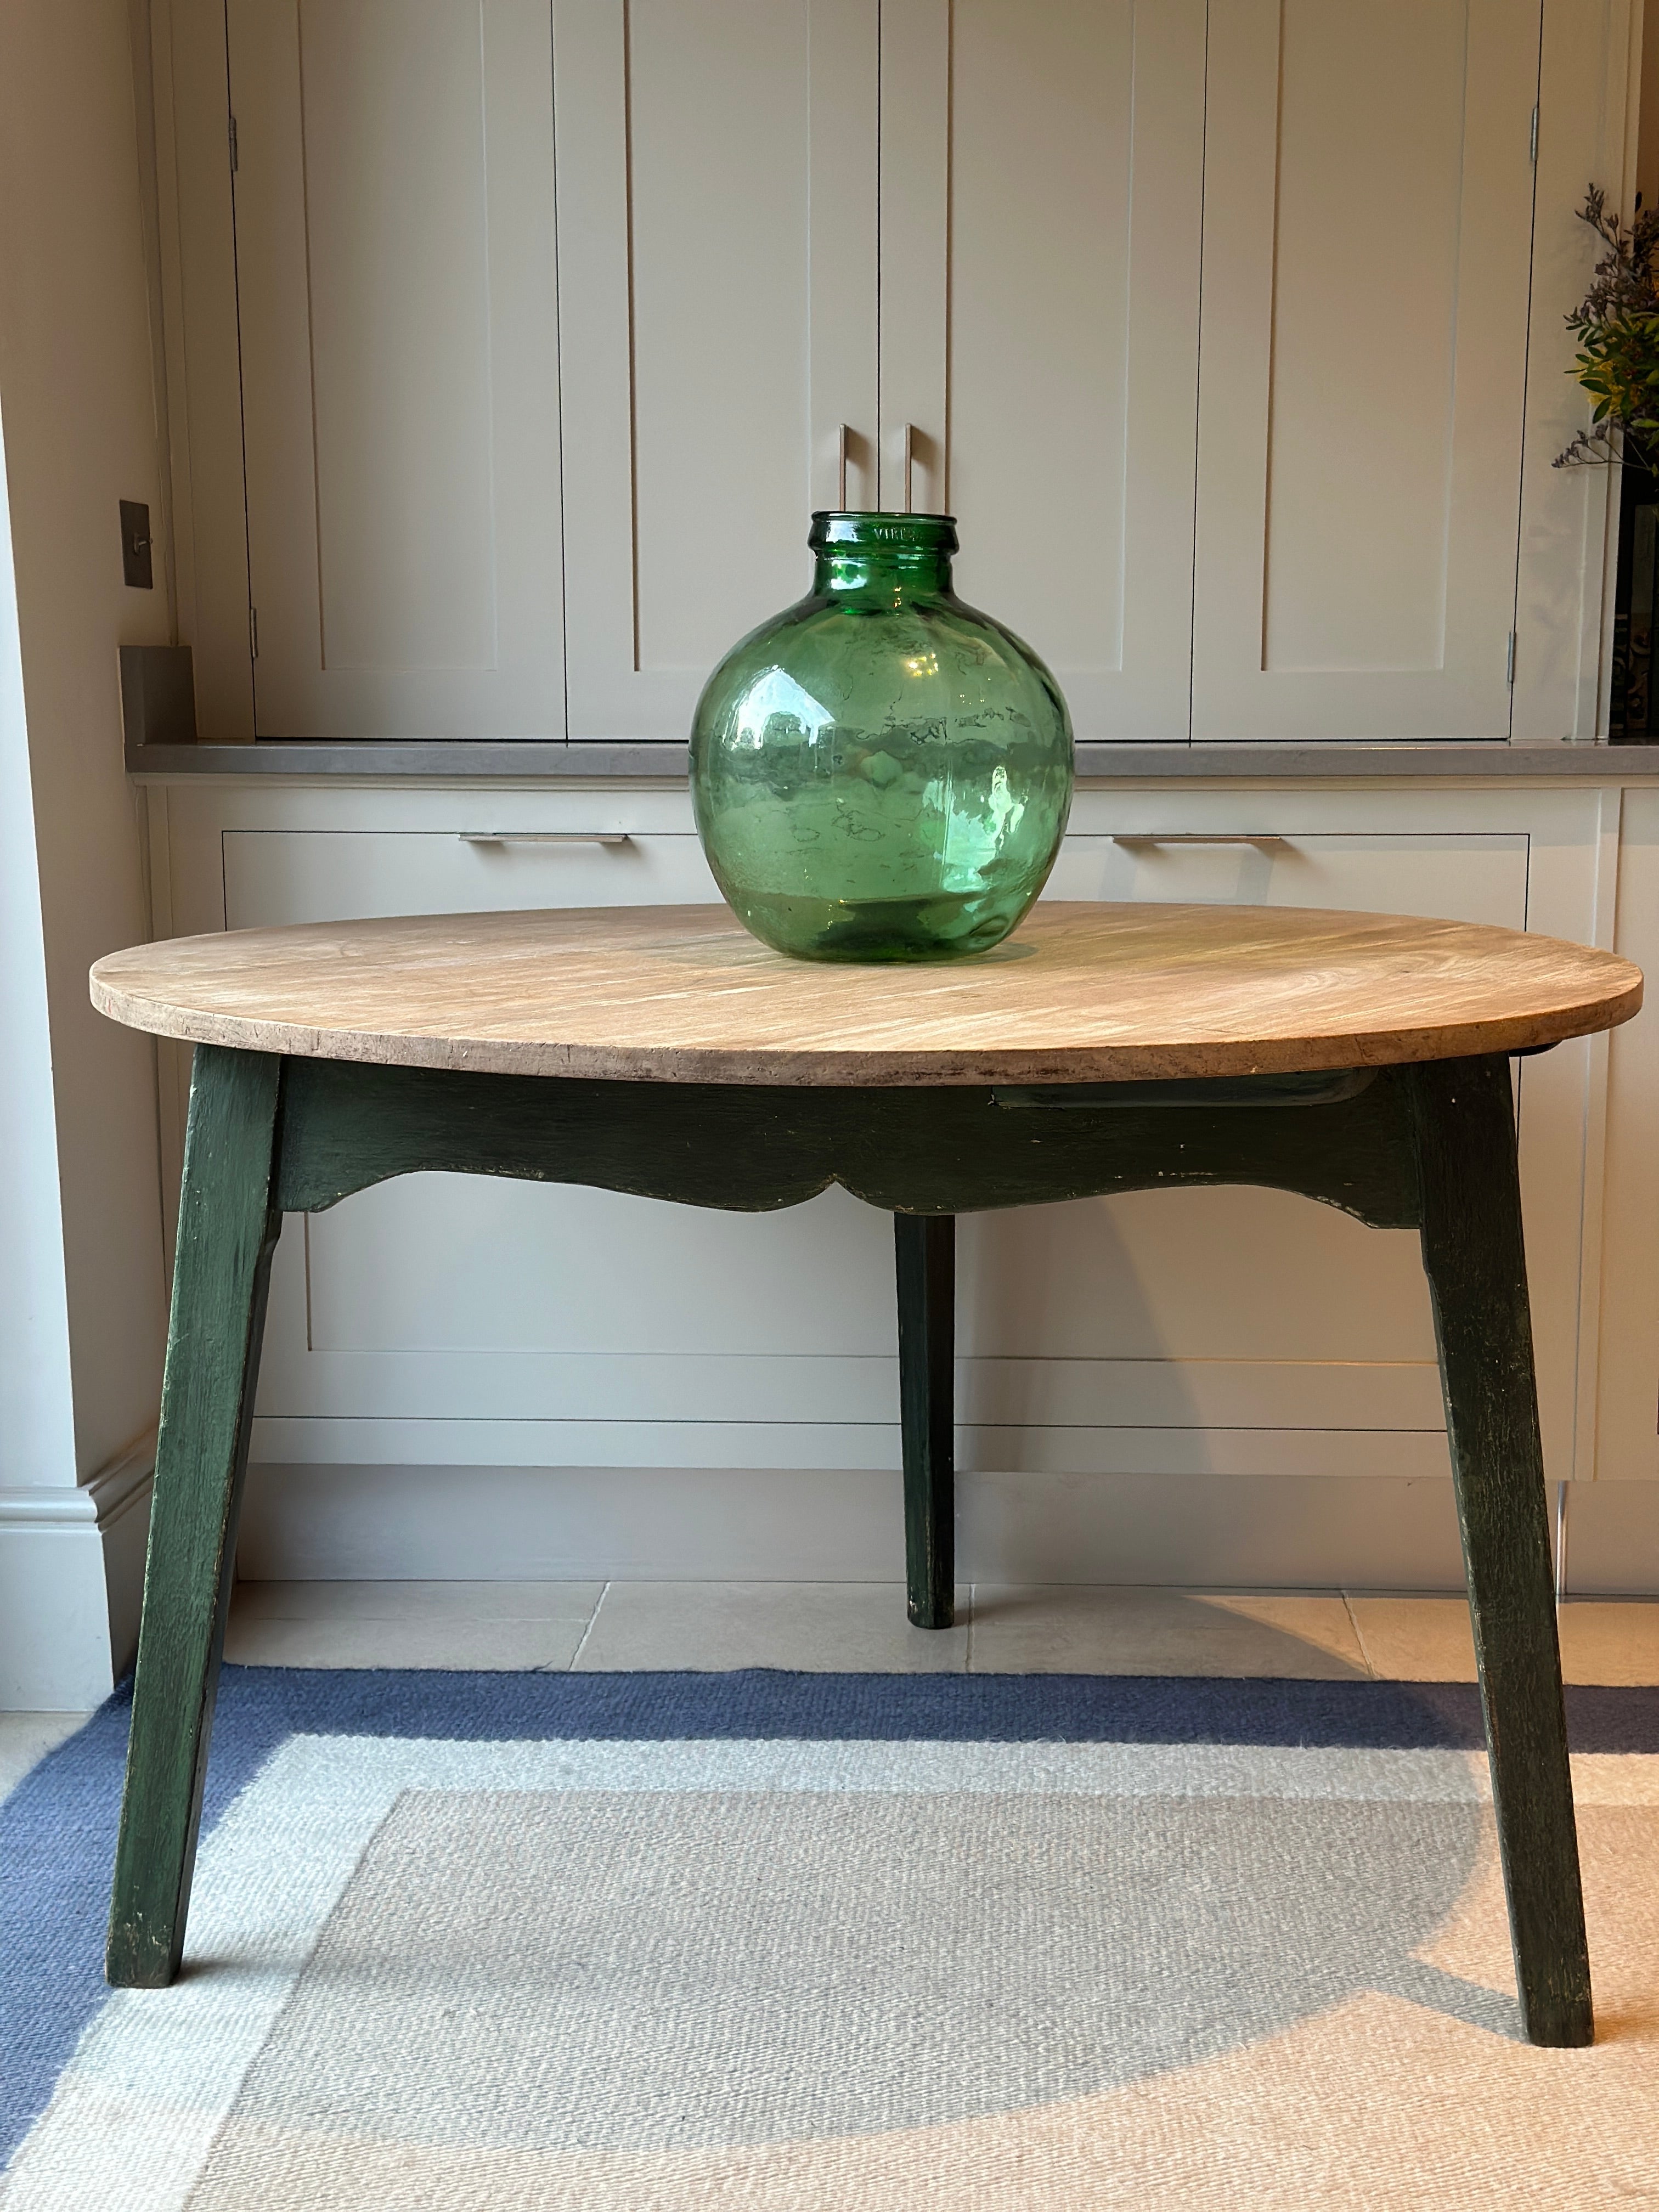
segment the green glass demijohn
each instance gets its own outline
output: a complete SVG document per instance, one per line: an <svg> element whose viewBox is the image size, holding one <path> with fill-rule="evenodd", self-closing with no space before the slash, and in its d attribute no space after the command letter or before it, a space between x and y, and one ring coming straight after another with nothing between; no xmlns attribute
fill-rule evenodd
<svg viewBox="0 0 1659 2212"><path fill-rule="evenodd" d="M866 962L945 959L985 951L1015 927L1043 888L1066 823L1073 781L1073 738L1066 706L1051 673L1018 636L955 597L951 562L958 544L954 519L941 514L816 513L808 541L817 562L811 593L738 643L710 677L696 710L690 746L691 785L700 837L720 889L746 927L778 951L806 958Z"/></svg>

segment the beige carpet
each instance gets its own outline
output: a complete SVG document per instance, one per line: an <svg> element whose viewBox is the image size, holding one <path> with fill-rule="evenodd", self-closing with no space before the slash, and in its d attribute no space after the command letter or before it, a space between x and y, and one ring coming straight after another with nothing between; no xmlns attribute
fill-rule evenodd
<svg viewBox="0 0 1659 2212"><path fill-rule="evenodd" d="M1577 1762L1600 2034L1590 2051L1540 2051L1520 2042L1481 1757L1464 1751L966 1741L466 1742L294 1735L243 1791L204 1846L187 1973L173 1990L114 1994L96 2018L0 2187L3 2212L554 2212L1061 2208L1600 2208L1659 2198L1659 1756L1600 1754Z"/></svg>

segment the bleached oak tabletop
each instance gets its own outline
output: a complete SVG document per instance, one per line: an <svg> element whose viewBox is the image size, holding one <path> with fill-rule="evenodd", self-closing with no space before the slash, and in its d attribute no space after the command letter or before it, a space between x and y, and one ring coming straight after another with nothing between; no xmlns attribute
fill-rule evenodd
<svg viewBox="0 0 1659 2212"><path fill-rule="evenodd" d="M1087 1082L1324 1070L1522 1050L1607 1029L1635 1015L1643 1000L1640 970L1606 951L1492 927L1359 913L1214 905L1054 903L1041 905L1002 946L957 963L878 965L803 963L764 948L720 906L572 909L367 921L240 931L166 941L111 954L91 970L93 1003L118 1021L160 1035L271 1054L494 1073L724 1084L872 1085Z"/></svg>

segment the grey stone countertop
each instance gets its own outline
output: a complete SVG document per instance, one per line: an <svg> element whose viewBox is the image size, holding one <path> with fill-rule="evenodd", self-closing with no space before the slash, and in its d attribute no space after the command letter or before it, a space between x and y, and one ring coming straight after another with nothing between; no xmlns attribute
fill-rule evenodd
<svg viewBox="0 0 1659 2212"><path fill-rule="evenodd" d="M1613 783L1659 775L1659 745L1439 742L1375 744L1332 742L1288 744L1079 743L1076 764L1079 778L1133 781L1395 779L1536 779ZM671 743L499 741L334 741L274 739L249 744L128 744L125 758L129 772L146 777L217 775L454 781L641 778L677 781L687 774L687 748Z"/></svg>

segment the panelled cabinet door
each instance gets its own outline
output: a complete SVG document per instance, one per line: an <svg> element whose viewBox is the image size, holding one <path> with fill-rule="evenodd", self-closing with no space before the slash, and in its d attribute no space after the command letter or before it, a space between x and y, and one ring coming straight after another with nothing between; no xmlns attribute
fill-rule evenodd
<svg viewBox="0 0 1659 2212"><path fill-rule="evenodd" d="M1140 1429L1141 1468L1444 1476L1447 1466L1431 1311L1415 1231L1370 1230L1337 1211L1279 1191L1235 1187L1144 1192L974 1215L960 1229L958 1354L969 1363L962 1421L1006 1431L975 1439L1001 1456L1031 1448L1018 1429L1076 1423L1097 1468L1107 1428ZM1171 803L1169 836L1073 831L1066 836L1044 898L1204 902L1430 915L1522 928L1527 921L1530 851L1525 830L1476 835L1371 827L1379 809L1362 803L1343 827L1336 799L1310 819L1304 796L1284 802L1283 835L1209 833L1217 842L1184 842L1192 812ZM1554 1276L1534 1287L1540 1320L1569 1286ZM1240 804L1270 828L1274 802L1259 793ZM1182 1452L1175 1431L1201 1432Z"/></svg>
<svg viewBox="0 0 1659 2212"><path fill-rule="evenodd" d="M368 738L558 738L563 732L550 40L545 0L228 0L229 64L236 134L235 214L258 734Z"/></svg>
<svg viewBox="0 0 1659 2212"><path fill-rule="evenodd" d="M842 425L848 428L847 504L874 503L878 0L555 0L554 22L570 736L683 741L708 671L737 639L810 586L805 538L811 508L837 503Z"/></svg>
<svg viewBox="0 0 1659 2212"><path fill-rule="evenodd" d="M1539 0L1214 0L1210 10L1194 654L1194 735L1199 738L1503 738L1510 726L1509 643L1514 615L1532 210L1531 120L1538 78Z"/></svg>
<svg viewBox="0 0 1659 2212"><path fill-rule="evenodd" d="M947 507L960 519L959 592L1025 636L1057 673L1080 738L1184 738L1188 732L1192 548L1205 86L1204 0L912 0L882 12L881 498L884 507Z"/></svg>

